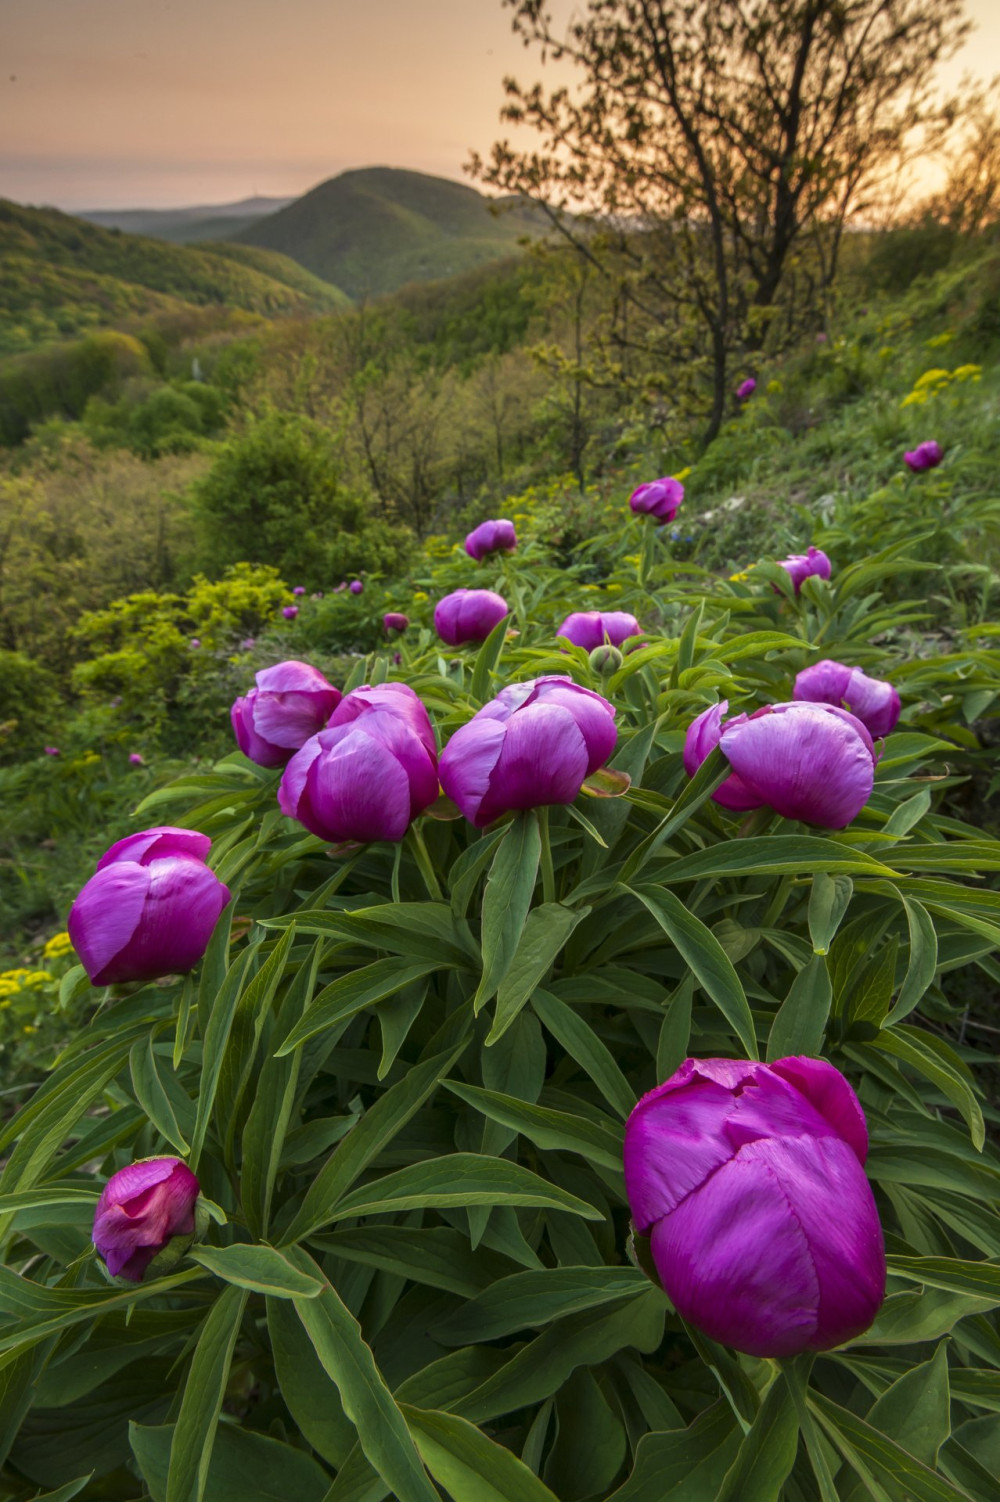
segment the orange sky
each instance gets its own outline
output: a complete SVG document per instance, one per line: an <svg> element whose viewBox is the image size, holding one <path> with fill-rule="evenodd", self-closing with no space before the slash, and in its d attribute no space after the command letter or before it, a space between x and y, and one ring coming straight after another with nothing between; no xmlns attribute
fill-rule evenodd
<svg viewBox="0 0 1000 1502"><path fill-rule="evenodd" d="M539 77L538 60L514 39L501 0L0 0L0 196L72 209L226 202L256 193L293 195L346 168L377 164L403 166L458 179L471 147L486 150L497 132L503 74ZM967 0L980 29L948 76L954 84L964 67L983 77L1000 71L1000 0ZM573 0L553 0L557 15L569 14Z"/></svg>

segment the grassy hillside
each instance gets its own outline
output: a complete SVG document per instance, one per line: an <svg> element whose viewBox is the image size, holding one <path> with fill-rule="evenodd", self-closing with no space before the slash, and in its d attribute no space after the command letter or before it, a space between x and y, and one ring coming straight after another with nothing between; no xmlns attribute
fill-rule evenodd
<svg viewBox="0 0 1000 1502"><path fill-rule="evenodd" d="M238 236L242 242L279 251L356 297L385 294L409 282L449 277L513 253L522 236L544 233L545 224L537 213L520 206L494 216L488 200L469 186L418 173L385 167L347 172L316 187L278 213L263 218Z"/></svg>
<svg viewBox="0 0 1000 1502"><path fill-rule="evenodd" d="M183 247L103 229L54 210L26 208L0 199L0 353L17 353L51 340L196 306L221 305L269 316L336 309L345 300L338 290L303 274L299 267L276 255L262 257L239 248Z"/></svg>

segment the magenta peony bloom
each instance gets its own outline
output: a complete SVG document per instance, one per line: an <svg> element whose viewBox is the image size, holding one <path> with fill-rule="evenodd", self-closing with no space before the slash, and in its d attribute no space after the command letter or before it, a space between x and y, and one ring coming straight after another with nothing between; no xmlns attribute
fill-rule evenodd
<svg viewBox="0 0 1000 1502"><path fill-rule="evenodd" d="M256 673L256 687L235 701L230 711L232 724L240 749L250 760L263 767L281 767L313 735L323 728L341 700L341 694L318 670L306 663L292 659Z"/></svg>
<svg viewBox="0 0 1000 1502"><path fill-rule="evenodd" d="M349 585L349 592L353 595L357 596L362 593L364 587L362 581L355 579Z"/></svg>
<svg viewBox="0 0 1000 1502"><path fill-rule="evenodd" d="M904 452L904 462L911 471L918 473L937 466L942 462L944 455L941 445L936 440L928 440L918 444L915 450Z"/></svg>
<svg viewBox="0 0 1000 1502"><path fill-rule="evenodd" d="M299 613L299 607L295 605L283 606L281 612L284 619L291 621L295 620Z"/></svg>
<svg viewBox="0 0 1000 1502"><path fill-rule="evenodd" d="M385 684L347 694L335 712L328 727L311 738L287 765L277 793L281 810L320 838L335 842L347 841L401 840L413 819L438 797L439 789L434 740L426 711L414 692L402 684Z"/></svg>
<svg viewBox="0 0 1000 1502"><path fill-rule="evenodd" d="M793 694L795 701L823 703L844 707L865 725L870 735L875 739L889 735L897 724L901 709L900 695L891 683L869 677L858 668L851 668L832 660L823 660L806 667L796 677Z"/></svg>
<svg viewBox="0 0 1000 1502"><path fill-rule="evenodd" d="M303 596L307 593L305 587L300 585L293 587L292 592L293 596Z"/></svg>
<svg viewBox="0 0 1000 1502"><path fill-rule="evenodd" d="M129 754L129 761L131 765L140 766L144 764L144 758L141 753L134 752Z"/></svg>
<svg viewBox="0 0 1000 1502"><path fill-rule="evenodd" d="M603 612L594 611L571 613L563 622L556 634L567 639L573 644L589 652L606 643L618 648L627 638L641 634L642 629L634 616L625 612Z"/></svg>
<svg viewBox="0 0 1000 1502"><path fill-rule="evenodd" d="M517 539L513 522L506 519L486 520L468 534L465 540L465 548L468 555L478 561L497 551L509 552L516 549Z"/></svg>
<svg viewBox="0 0 1000 1502"><path fill-rule="evenodd" d="M741 402L747 401L755 392L757 383L753 377L747 377L736 389L736 397Z"/></svg>
<svg viewBox="0 0 1000 1502"><path fill-rule="evenodd" d="M787 558L779 561L779 566L785 569L791 577L796 595L800 590L807 577L816 576L826 580L831 577L831 562L827 554L811 545L805 555L791 555Z"/></svg>
<svg viewBox="0 0 1000 1502"><path fill-rule="evenodd" d="M508 613L507 603L500 595L492 591L459 589L446 596L437 603L434 612L434 625L439 636L447 645L454 646L485 641L493 629Z"/></svg>
<svg viewBox="0 0 1000 1502"><path fill-rule="evenodd" d="M142 831L118 841L100 858L95 875L81 889L70 910L67 926L72 944L94 985L143 980L192 970L203 956L219 916L231 897L228 889L205 863L212 841L196 831L167 826Z"/></svg>
<svg viewBox="0 0 1000 1502"><path fill-rule="evenodd" d="M672 477L665 477L640 485L632 493L628 502L633 513L653 515L661 524L673 521L684 499L684 487L680 482Z"/></svg>
<svg viewBox="0 0 1000 1502"><path fill-rule="evenodd" d="M199 638L194 637L190 639L189 645L193 649L199 649L201 646L201 642Z"/></svg>
<svg viewBox="0 0 1000 1502"><path fill-rule="evenodd" d="M186 1239L189 1245L195 1231L195 1207L200 1188L198 1180L184 1162L175 1157L158 1157L138 1161L116 1172L108 1181L97 1204L93 1228L93 1243L112 1275L140 1283L152 1260L176 1238Z"/></svg>
<svg viewBox="0 0 1000 1502"><path fill-rule="evenodd" d="M51 757L58 757L61 753L60 748L53 746L46 746L44 749L44 754Z"/></svg>
<svg viewBox="0 0 1000 1502"><path fill-rule="evenodd" d="M871 1325L885 1296L886 1264L879 1214L864 1169L868 1145L867 1128L860 1102L844 1076L826 1060L792 1056L768 1064L726 1059L688 1059L669 1080L640 1099L625 1127L624 1162L626 1189L637 1232L651 1238L650 1251L662 1286L682 1317L717 1341L753 1356L786 1357L808 1350L827 1350L857 1337Z"/></svg>
<svg viewBox="0 0 1000 1502"><path fill-rule="evenodd" d="M397 612L387 612L383 617L383 623L387 632L404 632L408 627L409 623L409 619L405 614Z"/></svg>
<svg viewBox="0 0 1000 1502"><path fill-rule="evenodd" d="M575 801L586 778L605 764L616 746L615 709L603 696L556 675L509 686L452 735L441 757L439 771L443 789L470 822L481 828L510 811Z"/></svg>
<svg viewBox="0 0 1000 1502"><path fill-rule="evenodd" d="M826 704L794 702L762 707L749 716L743 713L722 724L727 700L699 714L687 730L684 751L684 768L691 777L715 746L719 746L734 770L713 795L713 800L737 812L768 806L784 816L835 830L852 822L872 793L876 759L871 736L861 721L843 709Z"/></svg>

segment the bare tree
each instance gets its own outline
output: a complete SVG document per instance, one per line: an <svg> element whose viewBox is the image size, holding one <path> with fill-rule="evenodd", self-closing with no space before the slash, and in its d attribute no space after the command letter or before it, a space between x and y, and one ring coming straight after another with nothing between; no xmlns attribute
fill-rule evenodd
<svg viewBox="0 0 1000 1502"><path fill-rule="evenodd" d="M680 361L707 347L706 442L718 432L725 410L733 360L781 343L817 305L818 297L836 274L841 233L913 147L914 139L952 117L934 93L935 68L967 34L961 0L589 0L564 35L557 35L545 0L505 0L516 33L547 56L571 60L579 70L579 87L550 91L508 78L502 119L537 131L541 149L526 152L499 140L486 161L474 156L469 170L492 186L537 200L575 248L633 307L631 338L649 349L651 328L660 332L661 353ZM800 283L795 299L784 296L795 278Z"/></svg>

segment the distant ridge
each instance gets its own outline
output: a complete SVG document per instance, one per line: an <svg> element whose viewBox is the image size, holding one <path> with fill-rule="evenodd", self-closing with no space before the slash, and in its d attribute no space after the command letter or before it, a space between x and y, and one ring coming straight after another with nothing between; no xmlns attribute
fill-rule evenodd
<svg viewBox="0 0 1000 1502"><path fill-rule="evenodd" d="M91 210L79 212L76 217L105 228L162 239L175 243L189 243L231 238L260 218L278 212L294 201L293 197L270 197L258 195L227 204L196 206L162 210L144 208L121 210Z"/></svg>
<svg viewBox="0 0 1000 1502"><path fill-rule="evenodd" d="M528 204L508 199L499 214L491 212L491 201L466 184L404 169L375 167L349 171L326 181L278 211L256 220L233 237L245 243L281 252L357 299L388 293L409 282L441 279L516 253L523 236L540 237L549 227L543 213Z"/></svg>

